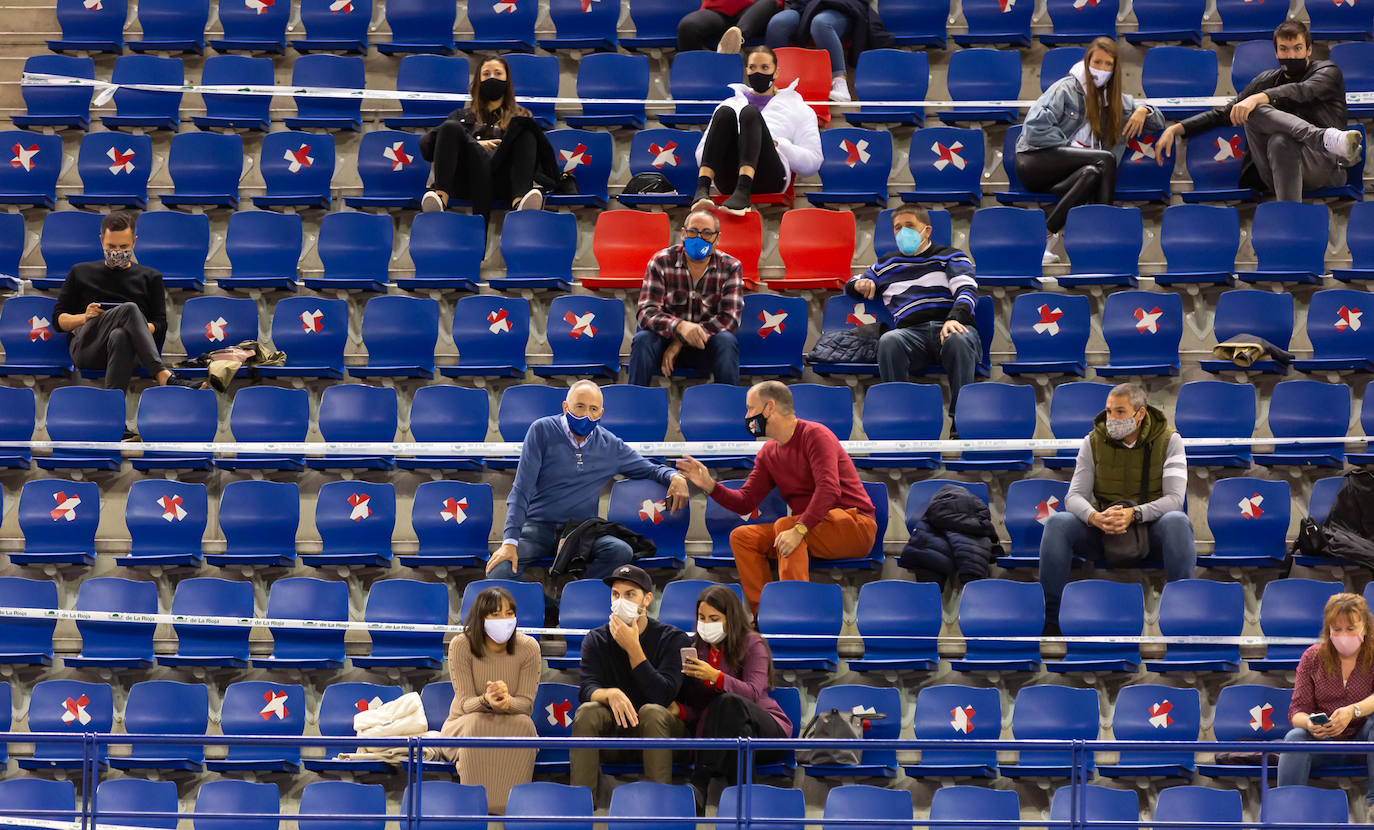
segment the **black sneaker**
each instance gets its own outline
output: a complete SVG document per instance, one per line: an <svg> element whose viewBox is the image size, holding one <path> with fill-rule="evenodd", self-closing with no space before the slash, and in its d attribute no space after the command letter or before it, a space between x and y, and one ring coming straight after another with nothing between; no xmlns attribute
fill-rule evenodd
<svg viewBox="0 0 1374 830"><path fill-rule="evenodd" d="M166 386L176 386L195 389L205 388L205 380L184 378L174 374L166 380Z"/></svg>
<svg viewBox="0 0 1374 830"><path fill-rule="evenodd" d="M751 193L746 191L738 187L720 207L724 211L735 215L742 216L748 213L751 208Z"/></svg>

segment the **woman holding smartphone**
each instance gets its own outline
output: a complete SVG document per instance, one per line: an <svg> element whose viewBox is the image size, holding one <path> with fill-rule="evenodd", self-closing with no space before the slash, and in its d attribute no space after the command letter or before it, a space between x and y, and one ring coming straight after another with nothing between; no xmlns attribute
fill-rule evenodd
<svg viewBox="0 0 1374 830"><path fill-rule="evenodd" d="M1332 596L1326 603L1320 640L1305 651L1299 663L1289 716L1292 728L1285 737L1285 741L1312 741L1328 740L1374 742L1374 718L1369 717L1374 705L1374 634L1374 620L1364 599L1356 594L1342 593ZM1278 769L1278 786L1307 785L1312 768L1331 765L1367 763L1369 775L1366 792L1366 805L1374 805L1374 752L1363 755L1303 753L1294 752L1280 754Z"/></svg>
<svg viewBox="0 0 1374 830"><path fill-rule="evenodd" d="M788 738L793 725L769 693L773 687L773 668L769 646L753 626L738 596L726 585L712 585L699 593L696 631L691 649L683 649L683 674L687 677L671 710L700 738ZM707 792L712 778L724 778L728 784L736 784L736 752L731 750L704 750L696 752L692 783L699 815L703 814ZM757 753L755 757L765 764L772 753Z"/></svg>

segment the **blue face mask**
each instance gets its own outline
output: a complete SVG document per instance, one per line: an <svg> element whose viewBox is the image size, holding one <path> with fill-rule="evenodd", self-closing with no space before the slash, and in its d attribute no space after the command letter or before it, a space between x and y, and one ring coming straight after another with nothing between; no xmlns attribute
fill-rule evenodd
<svg viewBox="0 0 1374 830"><path fill-rule="evenodd" d="M597 422L586 416L578 417L569 412L565 412L565 420L571 432L578 437L586 437L596 428Z"/></svg>
<svg viewBox="0 0 1374 830"><path fill-rule="evenodd" d="M895 232L895 241L901 254L910 256L918 253L925 243L925 237L913 228L905 227Z"/></svg>
<svg viewBox="0 0 1374 830"><path fill-rule="evenodd" d="M700 261L706 259L710 254L713 248L713 244L700 237L688 237L683 240L684 251L689 258L695 261Z"/></svg>

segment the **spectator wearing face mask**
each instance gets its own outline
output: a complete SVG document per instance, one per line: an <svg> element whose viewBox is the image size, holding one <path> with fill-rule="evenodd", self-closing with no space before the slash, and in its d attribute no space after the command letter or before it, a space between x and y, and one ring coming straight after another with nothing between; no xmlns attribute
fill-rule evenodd
<svg viewBox="0 0 1374 830"><path fill-rule="evenodd" d="M1275 52L1280 68L1259 73L1235 99L1168 127L1157 142L1156 161L1162 165L1171 155L1175 140L1229 124L1244 127L1247 143L1239 185L1273 193L1278 201L1301 201L1303 191L1345 183L1348 169L1360 161L1361 134L1347 128L1346 92L1340 67L1331 61L1312 59L1310 32L1305 24L1297 20L1286 20L1272 33Z"/></svg>
<svg viewBox="0 0 1374 830"><path fill-rule="evenodd" d="M1368 717L1374 709L1374 638L1374 620L1363 597L1348 592L1330 596L1325 606L1320 640L1306 650L1299 661L1289 713L1291 728L1284 741L1314 741L1333 740L1369 743L1374 740L1374 718ZM1327 766L1357 764L1367 765L1368 777L1365 796L1367 806L1374 809L1374 752L1361 755L1298 753L1279 754L1278 786L1307 785L1312 769Z"/></svg>
<svg viewBox="0 0 1374 830"><path fill-rule="evenodd" d="M608 623L589 632L582 643L579 698L581 702L573 721L572 737L682 738L688 735L687 725L669 711L683 681L682 650L691 644L686 632L647 616L654 594L654 585L646 571L633 565L622 565L604 579L611 589L612 601ZM631 763L637 754L629 751L570 750L570 784L589 787L595 796L602 758ZM645 779L664 784L672 783L672 750L650 749L642 752Z"/></svg>
<svg viewBox="0 0 1374 830"><path fill-rule="evenodd" d="M689 214L682 229L682 242L657 252L647 265L637 309L638 330L632 342L628 376L630 385L648 386L657 371L669 379L676 367L693 368L702 374L711 373L716 383L737 385L739 381L738 343L736 337L743 301L742 267L740 261L719 249L721 230L715 213L699 209Z"/></svg>
<svg viewBox="0 0 1374 830"><path fill-rule="evenodd" d="M953 416L960 389L973 381L982 346L973 321L978 294L973 261L962 251L932 243L928 211L914 205L903 205L893 210L892 221L898 252L874 263L863 275L849 279L844 291L855 299L880 300L892 316L897 326L881 336L878 346L879 371L882 382L903 382L935 365L945 369L950 387L949 414Z"/></svg>
<svg viewBox="0 0 1374 830"><path fill-rule="evenodd" d="M563 404L563 414L536 419L527 432L508 499L503 544L489 558L485 571L490 578L523 579L530 562L555 555L560 527L571 521L580 522L599 515L599 494L616 475L637 479L651 478L666 486L668 508L674 512L687 506L689 496L686 479L669 468L651 463L598 423L603 413L603 398L600 388L588 379L573 383ZM603 536L591 547L585 577L602 579L632 559L631 545L613 536Z"/></svg>

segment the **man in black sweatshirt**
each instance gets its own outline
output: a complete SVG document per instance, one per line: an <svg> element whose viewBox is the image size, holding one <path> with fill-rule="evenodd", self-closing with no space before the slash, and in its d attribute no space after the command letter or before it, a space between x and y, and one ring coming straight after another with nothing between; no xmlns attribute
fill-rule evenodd
<svg viewBox="0 0 1374 830"><path fill-rule="evenodd" d="M162 364L158 344L166 334L165 300L161 273L133 262L136 218L130 213L114 212L103 218L101 225L101 242L105 257L103 262L78 263L71 268L55 305L58 328L67 333L69 350L76 368L90 370L104 369L104 386L108 389L127 389L135 365L141 364L159 385L201 386L196 382L177 378Z"/></svg>
<svg viewBox="0 0 1374 830"><path fill-rule="evenodd" d="M1178 136L1187 137L1225 125L1244 126L1247 146L1241 169L1240 186L1273 192L1279 201L1301 201L1303 191L1342 184L1347 178L1346 169L1359 163L1361 140L1360 132L1347 129L1346 92L1340 68L1332 62L1311 59L1311 35L1305 23L1289 19L1278 26L1272 36L1280 68L1259 73L1236 98L1223 105L1167 127L1156 142L1156 161L1164 165ZM1211 154L1212 147L1194 150Z"/></svg>
<svg viewBox="0 0 1374 830"><path fill-rule="evenodd" d="M687 737L685 722L668 710L683 682L681 651L692 643L686 632L648 617L654 586L647 572L635 565L622 565L604 580L612 590L611 615L608 624L590 631L583 642L581 652L579 706L572 727L572 737L615 737L660 738ZM600 772L601 750L570 750L570 784L590 787L594 795ZM671 749L643 750L645 779L669 785L672 771ZM628 760L626 752L611 752L615 760Z"/></svg>

